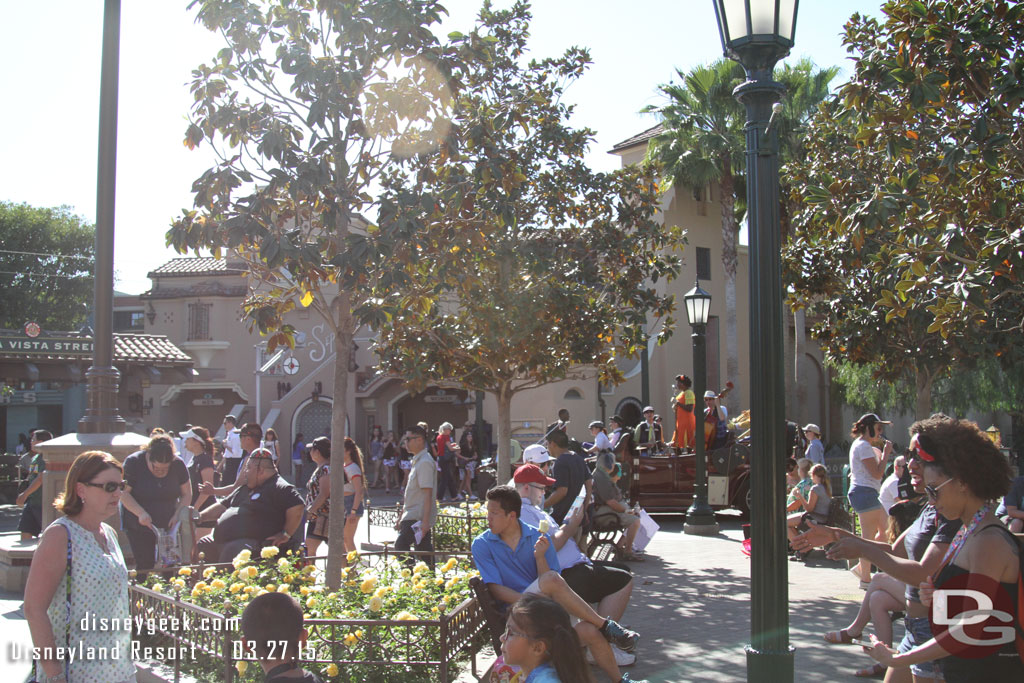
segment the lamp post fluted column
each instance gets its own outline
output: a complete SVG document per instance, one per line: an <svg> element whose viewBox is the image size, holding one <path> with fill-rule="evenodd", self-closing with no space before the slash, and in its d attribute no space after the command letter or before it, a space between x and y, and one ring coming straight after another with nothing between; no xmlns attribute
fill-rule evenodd
<svg viewBox="0 0 1024 683"><path fill-rule="evenodd" d="M783 454L785 450L785 400L781 266L778 162L776 136L769 126L774 104L780 100L785 88L772 79L772 68L747 69L748 80L735 89L735 97L746 107L747 189L750 267L750 371L752 442L751 489L753 493L751 548L751 642L747 649L747 681L777 683L794 680L794 656L789 640L788 605L788 564L786 559L785 478Z"/></svg>
<svg viewBox="0 0 1024 683"><path fill-rule="evenodd" d="M719 527L715 519L713 511L708 502L707 469L707 456L705 448L702 406L701 402L706 388L706 324L694 324L692 336L693 345L694 393L697 398L694 408L696 426L694 434L695 460L696 473L693 502L687 510L684 533L696 535L713 535L718 533Z"/></svg>
<svg viewBox="0 0 1024 683"><path fill-rule="evenodd" d="M101 71L97 197L97 213L95 245L94 302L94 352L92 364L86 373L87 387L87 409L78 423L79 432L85 434L123 434L127 423L118 413L118 389L120 373L113 363L113 299L115 180L119 70L120 0L105 0Z"/></svg>

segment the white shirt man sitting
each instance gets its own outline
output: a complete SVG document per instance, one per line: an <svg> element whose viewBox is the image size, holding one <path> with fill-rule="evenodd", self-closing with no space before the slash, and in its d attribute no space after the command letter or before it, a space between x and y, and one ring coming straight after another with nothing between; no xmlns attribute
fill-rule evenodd
<svg viewBox="0 0 1024 683"><path fill-rule="evenodd" d="M522 499L521 518L524 523L540 529L542 521L547 521L550 537L556 551L562 577L572 590L586 601L597 604L597 612L615 621L620 621L628 605L633 587L633 577L627 566L619 563L592 561L581 551L575 540L575 536L583 520L584 511L581 505L559 528L552 517L540 507L543 503L545 488L552 485L554 480L545 476L535 464L525 464L517 469L514 476L515 487ZM635 662L636 656L613 646L616 664L620 666L628 666Z"/></svg>

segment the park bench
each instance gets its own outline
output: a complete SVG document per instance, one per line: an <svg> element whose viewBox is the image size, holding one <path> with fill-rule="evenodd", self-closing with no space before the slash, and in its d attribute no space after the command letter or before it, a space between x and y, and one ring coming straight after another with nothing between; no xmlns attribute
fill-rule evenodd
<svg viewBox="0 0 1024 683"><path fill-rule="evenodd" d="M501 637L505 631L507 607L498 603L490 593L487 586L479 576L474 576L469 582L470 587L473 591L484 615L487 626L490 633L490 641L496 653L501 653Z"/></svg>

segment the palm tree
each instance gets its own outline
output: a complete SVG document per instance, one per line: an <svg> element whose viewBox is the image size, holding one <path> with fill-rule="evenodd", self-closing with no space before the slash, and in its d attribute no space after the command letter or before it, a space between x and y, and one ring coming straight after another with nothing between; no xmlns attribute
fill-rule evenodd
<svg viewBox="0 0 1024 683"><path fill-rule="evenodd" d="M646 107L643 111L658 114L662 120L662 130L649 142L648 159L661 163L669 181L676 186L701 190L713 184L719 186L725 302L726 377L737 378L739 370L736 300L737 244L740 222L746 211L744 108L732 97L734 88L746 79L740 64L723 58L710 64L697 66L688 72L676 70L681 83L671 82L658 88L668 98L665 104ZM787 89L783 112L775 124L779 133L781 162L785 163L801 154L804 126L821 101L828 95L828 85L838 72L836 67L817 70L811 60L804 58L792 66L782 65L776 69L775 76ZM730 413L738 414L739 394L733 394L729 402ZM790 212L783 203L784 227L788 226Z"/></svg>

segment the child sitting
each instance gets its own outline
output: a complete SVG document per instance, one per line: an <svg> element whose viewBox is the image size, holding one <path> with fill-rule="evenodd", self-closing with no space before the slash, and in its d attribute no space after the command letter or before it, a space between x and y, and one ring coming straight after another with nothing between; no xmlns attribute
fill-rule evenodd
<svg viewBox="0 0 1024 683"><path fill-rule="evenodd" d="M522 683L592 683L593 679L584 659L582 645L565 609L549 598L536 594L525 594L511 608L505 631L501 638L503 659L506 663L520 666Z"/></svg>

